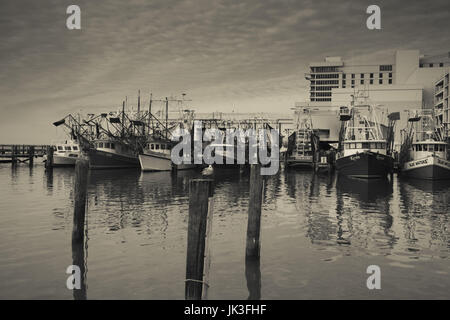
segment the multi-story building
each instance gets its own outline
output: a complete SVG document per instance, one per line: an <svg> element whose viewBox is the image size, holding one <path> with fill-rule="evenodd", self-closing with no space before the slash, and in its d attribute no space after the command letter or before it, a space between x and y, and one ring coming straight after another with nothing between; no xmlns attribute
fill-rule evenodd
<svg viewBox="0 0 450 320"><path fill-rule="evenodd" d="M327 57L323 62L312 62L309 66L310 71L306 78L310 82L308 106L316 107L334 108L349 104L352 99L352 95L363 90L373 104L382 106L392 112L401 112L401 120L397 123L396 142L399 143L401 129L405 128L407 117L404 111L413 109L432 108L435 104L435 84L437 80L442 78L450 69L450 53L433 56L422 56L418 50L398 50L379 59L371 59L365 58L345 60L340 57ZM325 126L321 122L320 126Z"/></svg>
<svg viewBox="0 0 450 320"><path fill-rule="evenodd" d="M387 84L391 85L395 83L395 60L384 61L383 63L373 62L350 64L345 63L341 57L328 57L322 62L314 62L309 64L310 70L308 79L310 80L310 102L332 102L332 89L339 88L353 88L361 86L374 85L380 85Z"/></svg>
<svg viewBox="0 0 450 320"><path fill-rule="evenodd" d="M448 72L437 81L436 81L435 85L434 98L434 104L436 120L436 124L438 128L440 128L443 138L448 139L450 138L450 121L449 100L450 96L449 89L449 76L450 72Z"/></svg>

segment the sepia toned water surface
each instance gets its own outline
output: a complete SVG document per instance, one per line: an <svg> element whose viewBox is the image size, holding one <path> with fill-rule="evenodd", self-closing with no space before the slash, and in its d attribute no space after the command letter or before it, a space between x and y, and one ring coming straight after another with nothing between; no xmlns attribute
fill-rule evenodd
<svg viewBox="0 0 450 320"><path fill-rule="evenodd" d="M230 170L214 171L215 201L211 241L212 257L208 299L247 299L250 291L264 299L335 299L450 298L450 181L434 182L400 179L396 175L392 181L371 181L344 179L335 175L318 175L308 171L282 170L276 176L265 177L261 230L261 257L259 263L245 264L245 251L249 182L248 174ZM197 171L141 173L137 170L97 170L89 173L88 206L86 221L86 242L83 251L86 270L85 295L88 299L184 299L189 180L202 175ZM66 269L77 254L72 247L73 197L74 170L70 168L56 168L47 173L39 162L32 168L22 164L12 169L10 164L0 164L0 299L73 299L78 297L66 287ZM378 265L381 269L381 290L367 290L368 265Z"/></svg>

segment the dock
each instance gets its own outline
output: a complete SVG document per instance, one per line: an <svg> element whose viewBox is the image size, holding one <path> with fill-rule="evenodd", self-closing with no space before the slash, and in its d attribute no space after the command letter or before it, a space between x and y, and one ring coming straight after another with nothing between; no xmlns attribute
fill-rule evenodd
<svg viewBox="0 0 450 320"><path fill-rule="evenodd" d="M29 161L33 158L42 157L46 154L47 145L26 145L2 144L0 147L0 163L23 162Z"/></svg>

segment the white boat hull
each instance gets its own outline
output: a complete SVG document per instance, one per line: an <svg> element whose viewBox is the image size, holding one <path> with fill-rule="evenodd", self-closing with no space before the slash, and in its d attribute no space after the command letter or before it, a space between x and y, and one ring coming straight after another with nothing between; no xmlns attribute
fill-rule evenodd
<svg viewBox="0 0 450 320"><path fill-rule="evenodd" d="M436 156L431 155L425 158L411 161L405 163L402 169L402 174L409 177L421 179L433 180L437 180L450 179L450 161L441 158Z"/></svg>
<svg viewBox="0 0 450 320"><path fill-rule="evenodd" d="M170 171L173 169L182 170L191 169L197 166L193 164L185 164L177 165L173 164L171 160L169 155L153 153L151 154L146 153L139 155L139 160L142 171Z"/></svg>
<svg viewBox="0 0 450 320"><path fill-rule="evenodd" d="M54 155L53 158L53 166L75 166L76 161L80 158L76 157L73 157L63 156Z"/></svg>

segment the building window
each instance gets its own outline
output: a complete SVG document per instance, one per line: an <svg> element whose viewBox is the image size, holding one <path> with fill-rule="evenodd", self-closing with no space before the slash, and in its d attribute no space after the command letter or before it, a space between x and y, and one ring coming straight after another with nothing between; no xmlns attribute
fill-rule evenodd
<svg viewBox="0 0 450 320"><path fill-rule="evenodd" d="M379 78L382 78L383 76L383 74L381 73L379 73Z"/></svg>
<svg viewBox="0 0 450 320"><path fill-rule="evenodd" d="M370 84L373 84L373 79L370 79Z"/></svg>
<svg viewBox="0 0 450 320"><path fill-rule="evenodd" d="M342 74L342 78L345 79L346 79L346 74Z"/></svg>
<svg viewBox="0 0 450 320"><path fill-rule="evenodd" d="M418 67L423 68L423 64L422 63L418 65L420 66Z"/></svg>
<svg viewBox="0 0 450 320"><path fill-rule="evenodd" d="M443 63L439 63L439 67L443 67L445 65Z"/></svg>
<svg viewBox="0 0 450 320"><path fill-rule="evenodd" d="M351 78L352 77L353 80L355 78L355 74L352 74Z"/></svg>
<svg viewBox="0 0 450 320"><path fill-rule="evenodd" d="M361 86L362 85L364 84L364 80L362 78L360 81Z"/></svg>
<svg viewBox="0 0 450 320"><path fill-rule="evenodd" d="M383 80L381 79L379 79L379 84L383 84Z"/></svg>
<svg viewBox="0 0 450 320"><path fill-rule="evenodd" d="M431 69L433 67L433 63L430 63L429 66Z"/></svg>
<svg viewBox="0 0 450 320"><path fill-rule="evenodd" d="M355 80L352 80L351 83L353 86L355 84Z"/></svg>
<svg viewBox="0 0 450 320"><path fill-rule="evenodd" d="M389 73L389 77L392 78L392 73Z"/></svg>
<svg viewBox="0 0 450 320"><path fill-rule="evenodd" d="M392 79L389 79L388 82L390 84L392 84Z"/></svg>
<svg viewBox="0 0 450 320"><path fill-rule="evenodd" d="M342 82L342 86L343 84L345 87L346 83L346 80L343 80Z"/></svg>
<svg viewBox="0 0 450 320"><path fill-rule="evenodd" d="M380 71L392 71L392 65L380 65Z"/></svg>
<svg viewBox="0 0 450 320"><path fill-rule="evenodd" d="M364 74L362 72L361 74L361 78L364 78Z"/></svg>
<svg viewBox="0 0 450 320"><path fill-rule="evenodd" d="M372 73L370 73L370 78L373 78L374 74Z"/></svg>
<svg viewBox="0 0 450 320"><path fill-rule="evenodd" d="M339 71L336 69L339 68L335 66L333 67L313 67L311 68L312 72L335 72Z"/></svg>

